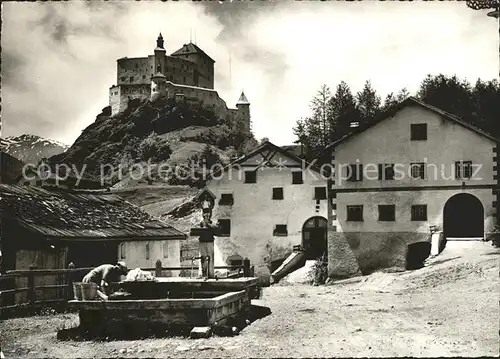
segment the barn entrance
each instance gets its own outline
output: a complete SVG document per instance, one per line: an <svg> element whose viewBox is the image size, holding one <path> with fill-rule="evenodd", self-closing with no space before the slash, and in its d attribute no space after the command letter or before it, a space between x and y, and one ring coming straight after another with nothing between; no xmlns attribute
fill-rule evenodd
<svg viewBox="0 0 500 359"><path fill-rule="evenodd" d="M302 245L304 249L306 255L306 259L319 259L324 253L327 257L327 219L318 216L308 219L304 224L302 230Z"/></svg>
<svg viewBox="0 0 500 359"><path fill-rule="evenodd" d="M463 193L452 196L447 202L444 207L443 218L443 227L444 237L449 240L452 239L482 239L484 236L484 209L482 204L478 198L470 194Z"/></svg>

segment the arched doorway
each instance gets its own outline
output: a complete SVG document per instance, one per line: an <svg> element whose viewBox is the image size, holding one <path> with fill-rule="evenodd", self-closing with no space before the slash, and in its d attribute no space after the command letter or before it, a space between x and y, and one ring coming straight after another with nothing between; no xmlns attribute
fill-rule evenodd
<svg viewBox="0 0 500 359"><path fill-rule="evenodd" d="M484 238L484 209L482 204L479 199L472 195L466 193L463 193L452 196L446 203L443 212L443 230L445 238Z"/></svg>
<svg viewBox="0 0 500 359"><path fill-rule="evenodd" d="M327 220L323 217L316 216L309 219L304 223L302 230L302 245L306 254L306 259L316 259L320 257L324 254L327 255Z"/></svg>

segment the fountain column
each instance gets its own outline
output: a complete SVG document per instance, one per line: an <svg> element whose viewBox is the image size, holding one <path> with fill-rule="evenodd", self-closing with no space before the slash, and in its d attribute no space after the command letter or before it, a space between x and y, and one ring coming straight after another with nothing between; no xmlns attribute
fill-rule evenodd
<svg viewBox="0 0 500 359"><path fill-rule="evenodd" d="M201 264L201 276L205 278L215 278L214 263L214 242L215 236L218 232L218 228L212 224L211 218L212 214L212 210L214 203L207 197L202 200L201 205L203 212L203 219L199 227L195 227L191 228L190 235L193 236L199 236L199 257Z"/></svg>

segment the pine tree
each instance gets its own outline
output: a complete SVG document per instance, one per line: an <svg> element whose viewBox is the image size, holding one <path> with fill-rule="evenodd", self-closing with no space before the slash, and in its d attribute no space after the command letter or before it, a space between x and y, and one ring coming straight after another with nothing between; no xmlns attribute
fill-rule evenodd
<svg viewBox="0 0 500 359"><path fill-rule="evenodd" d="M466 120L471 121L471 116L474 110L471 94L472 89L470 84L465 80L458 79L455 75L450 77L441 74L433 77L429 75L422 81L417 97L429 104L456 115Z"/></svg>
<svg viewBox="0 0 500 359"><path fill-rule="evenodd" d="M325 146L327 145L330 131L331 110L329 106L329 102L332 95L330 90L328 86L324 84L321 86L316 95L311 101L312 121L316 124L313 126L317 133L320 137L321 145Z"/></svg>
<svg viewBox="0 0 500 359"><path fill-rule="evenodd" d="M360 114L359 123L366 123L370 121L380 112L381 100L374 89L372 87L370 81L366 81L364 86L362 90L356 94L356 98L358 107Z"/></svg>
<svg viewBox="0 0 500 359"><path fill-rule="evenodd" d="M392 108L398 104L397 96L395 96L393 92L390 92L386 97L382 106L382 111L386 111Z"/></svg>
<svg viewBox="0 0 500 359"><path fill-rule="evenodd" d="M399 91L396 97L397 104L403 101L409 97L410 95L410 94L405 86L404 88Z"/></svg>
<svg viewBox="0 0 500 359"><path fill-rule="evenodd" d="M355 98L352 94L349 86L346 82L342 81L336 88L335 92L331 99L330 104L332 113L332 117L330 125L330 142L349 131L352 122L359 122L360 116L361 114L357 106Z"/></svg>

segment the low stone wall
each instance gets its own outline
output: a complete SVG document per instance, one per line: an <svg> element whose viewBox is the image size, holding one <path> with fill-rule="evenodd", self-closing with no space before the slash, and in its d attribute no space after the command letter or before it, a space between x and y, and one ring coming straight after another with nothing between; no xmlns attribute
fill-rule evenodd
<svg viewBox="0 0 500 359"><path fill-rule="evenodd" d="M328 237L328 265L329 277L338 278L348 277L361 274L367 274L376 270L386 268L396 268L405 269L406 265L406 255L408 245L417 242L428 242L430 239L430 234L426 233L404 232L329 232Z"/></svg>

